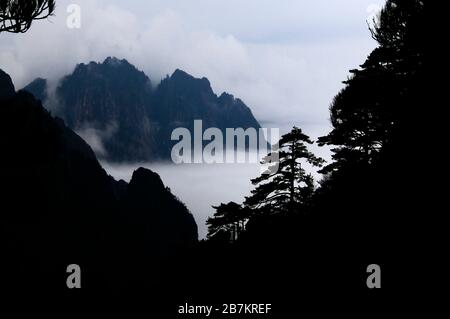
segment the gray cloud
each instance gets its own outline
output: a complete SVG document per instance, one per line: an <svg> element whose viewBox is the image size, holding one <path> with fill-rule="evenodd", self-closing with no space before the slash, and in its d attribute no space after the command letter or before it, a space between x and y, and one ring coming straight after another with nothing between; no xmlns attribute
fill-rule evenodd
<svg viewBox="0 0 450 319"><path fill-rule="evenodd" d="M113 122L107 125L105 129L100 130L94 127L96 126L91 124L87 123L81 129L76 131L77 134L85 141L86 141L98 157L105 158L108 154L104 145L108 140L112 138L117 131L118 127L117 123Z"/></svg>
<svg viewBox="0 0 450 319"><path fill-rule="evenodd" d="M243 99L252 109L260 122L268 122L285 130L296 123L314 136L324 134L328 129L328 106L332 98L342 86L341 81L346 79L348 71L364 61L365 57L376 44L371 40L366 26L367 10L374 0L315 1L283 0L214 1L204 0L190 1L172 0L129 1L83 0L76 1L82 9L82 29L70 29L66 27L66 7L74 1L62 0L58 3L56 15L49 20L35 23L28 33L21 35L1 35L0 54L0 67L12 75L17 87L22 87L37 76L55 79L71 72L76 63L102 60L111 55L127 59L143 70L156 82L177 68L181 68L198 77L208 76L216 93L227 91Z"/></svg>
<svg viewBox="0 0 450 319"><path fill-rule="evenodd" d="M185 203L194 216L199 228L199 235L202 239L207 235L206 219L215 212L212 207L224 202L234 201L241 204L244 199L244 196L248 196L253 188L250 179L254 178L260 175L260 166L257 164L216 164L212 165L200 164L191 164L179 165L163 164L115 165L107 163L101 163L107 172L117 179L122 179L128 182L137 166L143 166L151 169L160 175L166 186L170 187L171 191Z"/></svg>

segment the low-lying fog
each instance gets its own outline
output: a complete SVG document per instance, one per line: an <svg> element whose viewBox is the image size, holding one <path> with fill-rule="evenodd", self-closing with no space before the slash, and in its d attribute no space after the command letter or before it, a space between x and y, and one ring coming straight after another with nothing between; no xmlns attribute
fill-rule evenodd
<svg viewBox="0 0 450 319"><path fill-rule="evenodd" d="M158 173L161 177L165 185L169 187L178 198L185 203L194 216L198 225L200 238L206 237L207 232L207 228L205 224L207 218L213 215L215 211L212 207L217 205L231 201L242 203L245 196L249 195L253 187L250 180L261 174L261 166L258 164L187 164L177 165L170 163L129 164L123 165L112 164L103 162L102 165L107 172L118 180L122 179L128 182L131 178L133 171L139 167L143 167L148 168Z"/></svg>

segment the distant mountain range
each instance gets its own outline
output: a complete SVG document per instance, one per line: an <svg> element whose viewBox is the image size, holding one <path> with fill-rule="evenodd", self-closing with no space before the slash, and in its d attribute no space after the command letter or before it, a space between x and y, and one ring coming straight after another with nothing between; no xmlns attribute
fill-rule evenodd
<svg viewBox="0 0 450 319"><path fill-rule="evenodd" d="M227 93L217 96L213 91L207 78L198 79L181 70L177 70L171 75L162 80L155 88L148 76L125 60L109 57L102 63L78 64L72 74L63 78L54 92L50 92L47 80L38 78L23 89L31 93L45 105L57 105L51 110L64 119L67 125L74 130L92 146L99 158L115 162L130 161L149 161L169 159L171 150L175 142L171 141L171 132L178 127L185 127L193 133L194 120L203 120L203 128L216 127L225 132L225 128L252 128L259 129L260 125L244 102Z"/></svg>

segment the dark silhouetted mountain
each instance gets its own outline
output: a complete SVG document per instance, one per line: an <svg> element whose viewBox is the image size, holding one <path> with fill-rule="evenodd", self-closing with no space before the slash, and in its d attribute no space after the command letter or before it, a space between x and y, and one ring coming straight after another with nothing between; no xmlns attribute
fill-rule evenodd
<svg viewBox="0 0 450 319"><path fill-rule="evenodd" d="M41 102L45 102L46 101L48 97L47 86L47 80L42 78L37 78L25 87L22 89L31 93L35 96L35 98L41 101Z"/></svg>
<svg viewBox="0 0 450 319"><path fill-rule="evenodd" d="M147 229L144 233L149 237L147 241L154 242L159 242L158 247L163 255L168 252L178 251L184 245L189 244L193 244L193 239L197 237L197 227L191 214L188 214L186 208L164 185L159 175L147 169L140 168L134 172L128 187L124 201L128 211L134 211L136 216L140 216L139 220L144 221L148 219L154 222L146 224Z"/></svg>
<svg viewBox="0 0 450 319"><path fill-rule="evenodd" d="M103 170L90 146L64 124L62 120L51 116L34 96L24 90L15 93L10 78L0 71L0 86L2 94L0 98L0 147L3 153L0 159L1 171L0 201L2 205L0 216L0 241L2 245L2 273L9 275L5 286L28 287L26 283L33 282L33 287L65 288L65 270L68 265L77 263L87 272L84 283L91 288L122 290L127 287L157 281L161 260L173 257L187 251L196 244L198 236L195 221L187 209L165 186L157 174L145 169L140 169L135 172L129 184L123 181L116 181Z"/></svg>
<svg viewBox="0 0 450 319"><path fill-rule="evenodd" d="M113 161L147 161L169 159L172 146L171 135L174 128L181 127L187 128L193 133L194 120L203 120L203 128L216 127L224 131L227 128L260 128L250 109L240 100L226 93L218 97L213 91L207 78L198 79L180 70L176 70L172 75L165 78L157 87L153 89L149 78L125 60L120 60L109 57L102 63L79 64L72 74L65 77L58 86L57 95L61 110L59 114L66 122L69 127L78 132L88 143L92 137L103 142L101 149L94 149L99 157ZM40 79L33 82L24 89L45 101L45 81Z"/></svg>
<svg viewBox="0 0 450 319"><path fill-rule="evenodd" d="M0 69L0 99L5 98L7 98L15 94L15 89L11 79L10 76Z"/></svg>

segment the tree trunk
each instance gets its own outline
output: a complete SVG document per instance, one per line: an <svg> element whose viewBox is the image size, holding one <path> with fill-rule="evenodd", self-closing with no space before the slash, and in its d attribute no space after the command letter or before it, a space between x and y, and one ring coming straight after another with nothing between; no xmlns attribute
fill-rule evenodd
<svg viewBox="0 0 450 319"><path fill-rule="evenodd" d="M294 205L295 187L295 162L296 164L295 157L295 141L292 142L291 157L291 171L290 190L290 200L289 211L292 215L294 209Z"/></svg>

